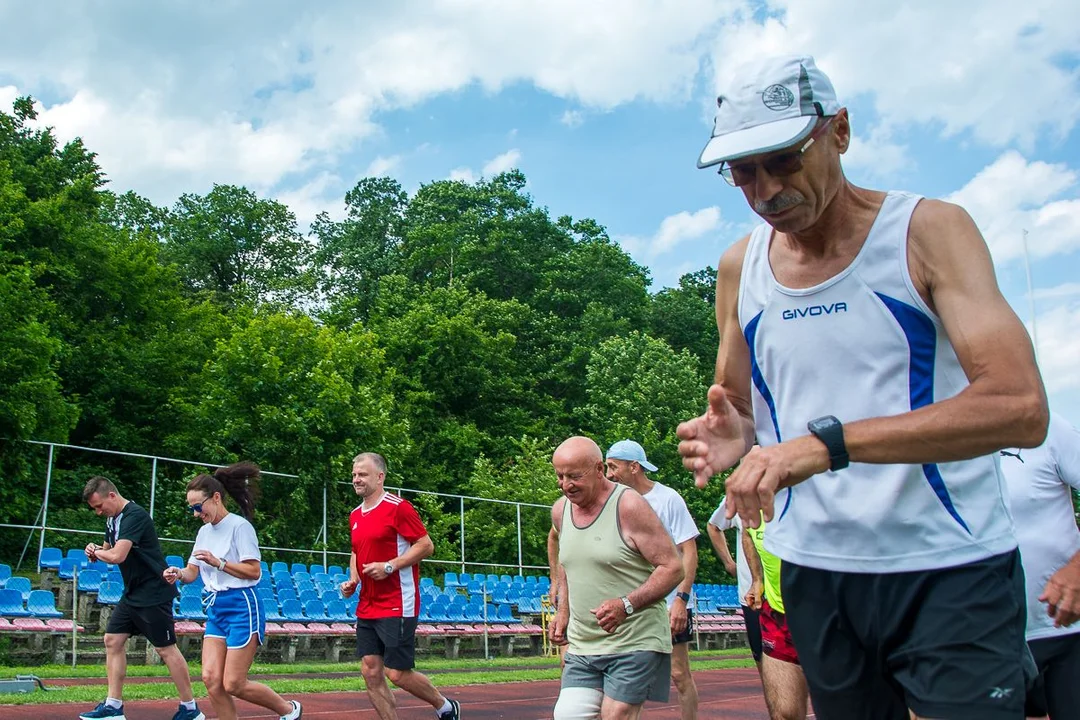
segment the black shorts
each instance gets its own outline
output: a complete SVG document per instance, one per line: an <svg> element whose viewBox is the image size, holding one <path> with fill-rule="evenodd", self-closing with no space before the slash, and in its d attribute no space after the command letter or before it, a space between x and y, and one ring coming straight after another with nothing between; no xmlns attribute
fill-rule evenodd
<svg viewBox="0 0 1080 720"><path fill-rule="evenodd" d="M1022 717L1026 685L1034 673L1024 636L1026 617L1024 576L1018 552L1014 551L972 563L942 570L880 574L846 573L807 568L785 561L781 571L781 590L790 626L818 720L908 719L908 707L921 717L940 717L952 720L1011 720Z"/></svg>
<svg viewBox="0 0 1080 720"><path fill-rule="evenodd" d="M176 644L175 624L171 602L153 606L135 607L122 598L115 607L107 625L106 634L143 635L156 649Z"/></svg>
<svg viewBox="0 0 1080 720"><path fill-rule="evenodd" d="M693 610L688 607L687 610L687 624L683 632L672 636L671 641L673 645L687 643L692 639L694 632L694 615Z"/></svg>
<svg viewBox="0 0 1080 720"><path fill-rule="evenodd" d="M1080 632L1060 636L1031 640L1028 644L1039 673L1037 680L1028 693L1025 712L1028 717L1043 717L1048 715L1054 720L1080 717Z"/></svg>
<svg viewBox="0 0 1080 720"><path fill-rule="evenodd" d="M419 621L415 618L406 618L358 619L356 627L357 647L357 656L361 658L368 656L381 656L385 667L403 671L412 669L415 664L415 632Z"/></svg>
<svg viewBox="0 0 1080 720"><path fill-rule="evenodd" d="M751 650L753 658L757 662L761 662L762 652L762 641L760 625L760 612L744 605L743 604L742 608L748 644Z"/></svg>

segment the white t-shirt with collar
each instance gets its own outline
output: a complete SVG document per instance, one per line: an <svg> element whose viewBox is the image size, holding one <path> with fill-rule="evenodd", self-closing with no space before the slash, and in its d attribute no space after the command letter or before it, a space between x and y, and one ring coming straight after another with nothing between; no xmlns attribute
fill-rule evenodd
<svg viewBox="0 0 1080 720"><path fill-rule="evenodd" d="M676 491L656 481L652 488L643 496L656 513L667 531L676 545L698 537L699 533L696 524L683 499ZM679 587L675 587L669 594L666 599L667 604L670 609ZM690 604L694 601L692 590Z"/></svg>

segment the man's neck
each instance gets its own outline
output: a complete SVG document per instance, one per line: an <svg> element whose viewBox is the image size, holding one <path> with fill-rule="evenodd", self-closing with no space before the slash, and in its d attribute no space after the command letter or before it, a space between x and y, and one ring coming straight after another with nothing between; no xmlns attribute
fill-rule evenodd
<svg viewBox="0 0 1080 720"><path fill-rule="evenodd" d="M842 177L842 181L829 200L823 212L812 226L802 231L782 235L790 242L796 245L802 252L825 257L840 253L852 242L862 243L880 208L884 193L857 187Z"/></svg>
<svg viewBox="0 0 1080 720"><path fill-rule="evenodd" d="M629 486L643 496L652 490L656 483L643 474L639 476L633 476L628 484Z"/></svg>
<svg viewBox="0 0 1080 720"><path fill-rule="evenodd" d="M378 504L386 494L386 490L381 490L366 497L365 496L362 506L365 510L369 510Z"/></svg>

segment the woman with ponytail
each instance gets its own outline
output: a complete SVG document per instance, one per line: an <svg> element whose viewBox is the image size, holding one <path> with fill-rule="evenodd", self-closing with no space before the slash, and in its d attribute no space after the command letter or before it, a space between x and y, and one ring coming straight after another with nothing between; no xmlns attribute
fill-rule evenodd
<svg viewBox="0 0 1080 720"><path fill-rule="evenodd" d="M266 616L256 591L261 574L258 540L251 522L254 512L254 495L259 478L259 467L253 463L243 462L193 477L187 487L188 509L203 521L186 568L167 567L162 575L167 582L192 582L200 575L209 594L202 657L202 678L219 720L235 720L237 715L233 697L237 697L277 713L282 720L299 720L303 713L298 701L287 701L266 685L250 681L248 676L257 648L264 641ZM233 498L241 514L231 513L225 506L226 493Z"/></svg>

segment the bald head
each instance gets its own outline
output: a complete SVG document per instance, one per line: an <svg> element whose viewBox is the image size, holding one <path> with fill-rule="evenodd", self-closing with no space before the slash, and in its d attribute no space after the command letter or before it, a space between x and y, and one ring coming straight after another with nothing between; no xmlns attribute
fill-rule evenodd
<svg viewBox="0 0 1080 720"><path fill-rule="evenodd" d="M552 460L553 465L560 462L571 463L577 462L584 463L603 463L603 455L601 449L592 439L582 436L576 436L569 438L559 445L554 454Z"/></svg>
<svg viewBox="0 0 1080 720"><path fill-rule="evenodd" d="M588 437L576 436L568 439L558 446L552 458L552 464L555 470L560 489L569 501L577 505L589 505L602 493L607 482L604 472L603 455L598 445Z"/></svg>

